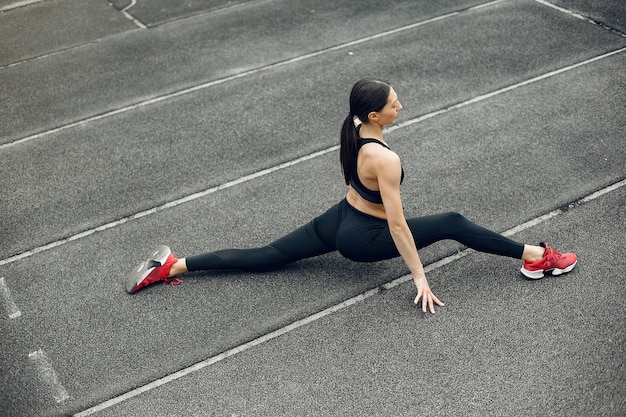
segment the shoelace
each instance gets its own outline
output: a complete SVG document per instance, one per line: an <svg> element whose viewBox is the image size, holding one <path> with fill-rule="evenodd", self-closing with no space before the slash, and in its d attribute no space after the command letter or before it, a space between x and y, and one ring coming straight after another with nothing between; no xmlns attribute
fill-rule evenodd
<svg viewBox="0 0 626 417"><path fill-rule="evenodd" d="M564 255L561 253L551 248L548 250L546 250L546 254L544 256L549 260L556 260L564 258Z"/></svg>
<svg viewBox="0 0 626 417"><path fill-rule="evenodd" d="M172 278L167 278L162 281L162 283L166 285L168 284L172 286L173 287L180 285L182 282L182 280L180 278L176 277L170 277Z"/></svg>

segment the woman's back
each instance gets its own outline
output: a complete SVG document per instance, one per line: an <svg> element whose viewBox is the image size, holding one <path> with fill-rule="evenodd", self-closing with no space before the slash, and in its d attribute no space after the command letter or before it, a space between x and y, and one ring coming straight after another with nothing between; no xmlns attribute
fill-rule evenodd
<svg viewBox="0 0 626 417"><path fill-rule="evenodd" d="M356 165L350 180L350 186L347 197L348 201L356 209L370 215L380 218L387 219L379 182L379 175L397 177L397 187L393 186L394 190L387 190L399 193L399 185L405 175L401 168L399 158L384 142L371 138L359 139L359 145L357 149Z"/></svg>

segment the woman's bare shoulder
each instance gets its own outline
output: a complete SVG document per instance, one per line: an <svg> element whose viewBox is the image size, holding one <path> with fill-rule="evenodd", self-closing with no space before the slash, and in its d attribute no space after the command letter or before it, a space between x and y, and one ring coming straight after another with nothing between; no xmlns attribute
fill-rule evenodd
<svg viewBox="0 0 626 417"><path fill-rule="evenodd" d="M400 165L400 157L393 151L389 149L379 145L376 147L368 147L368 149L364 149L364 156L369 159L377 165L389 166Z"/></svg>

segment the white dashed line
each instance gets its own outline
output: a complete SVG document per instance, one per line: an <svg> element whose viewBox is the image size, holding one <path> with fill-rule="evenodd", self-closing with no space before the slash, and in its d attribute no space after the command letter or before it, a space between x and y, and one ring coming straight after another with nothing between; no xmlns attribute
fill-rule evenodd
<svg viewBox="0 0 626 417"><path fill-rule="evenodd" d="M21 316L21 312L13 300L9 289L7 285L4 277L0 277L0 298L2 299L2 303L10 319L15 319Z"/></svg>
<svg viewBox="0 0 626 417"><path fill-rule="evenodd" d="M69 395L59 381L56 373L54 370L50 361L43 351L42 349L29 353L28 356L34 365L41 380L51 391L53 397L58 404L69 398Z"/></svg>

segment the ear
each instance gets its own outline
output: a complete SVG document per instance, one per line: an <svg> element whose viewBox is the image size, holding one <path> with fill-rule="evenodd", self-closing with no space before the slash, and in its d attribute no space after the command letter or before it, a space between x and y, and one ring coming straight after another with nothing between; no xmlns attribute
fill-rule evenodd
<svg viewBox="0 0 626 417"><path fill-rule="evenodd" d="M373 122L378 122L378 116L377 112L370 112L368 115L368 121Z"/></svg>

